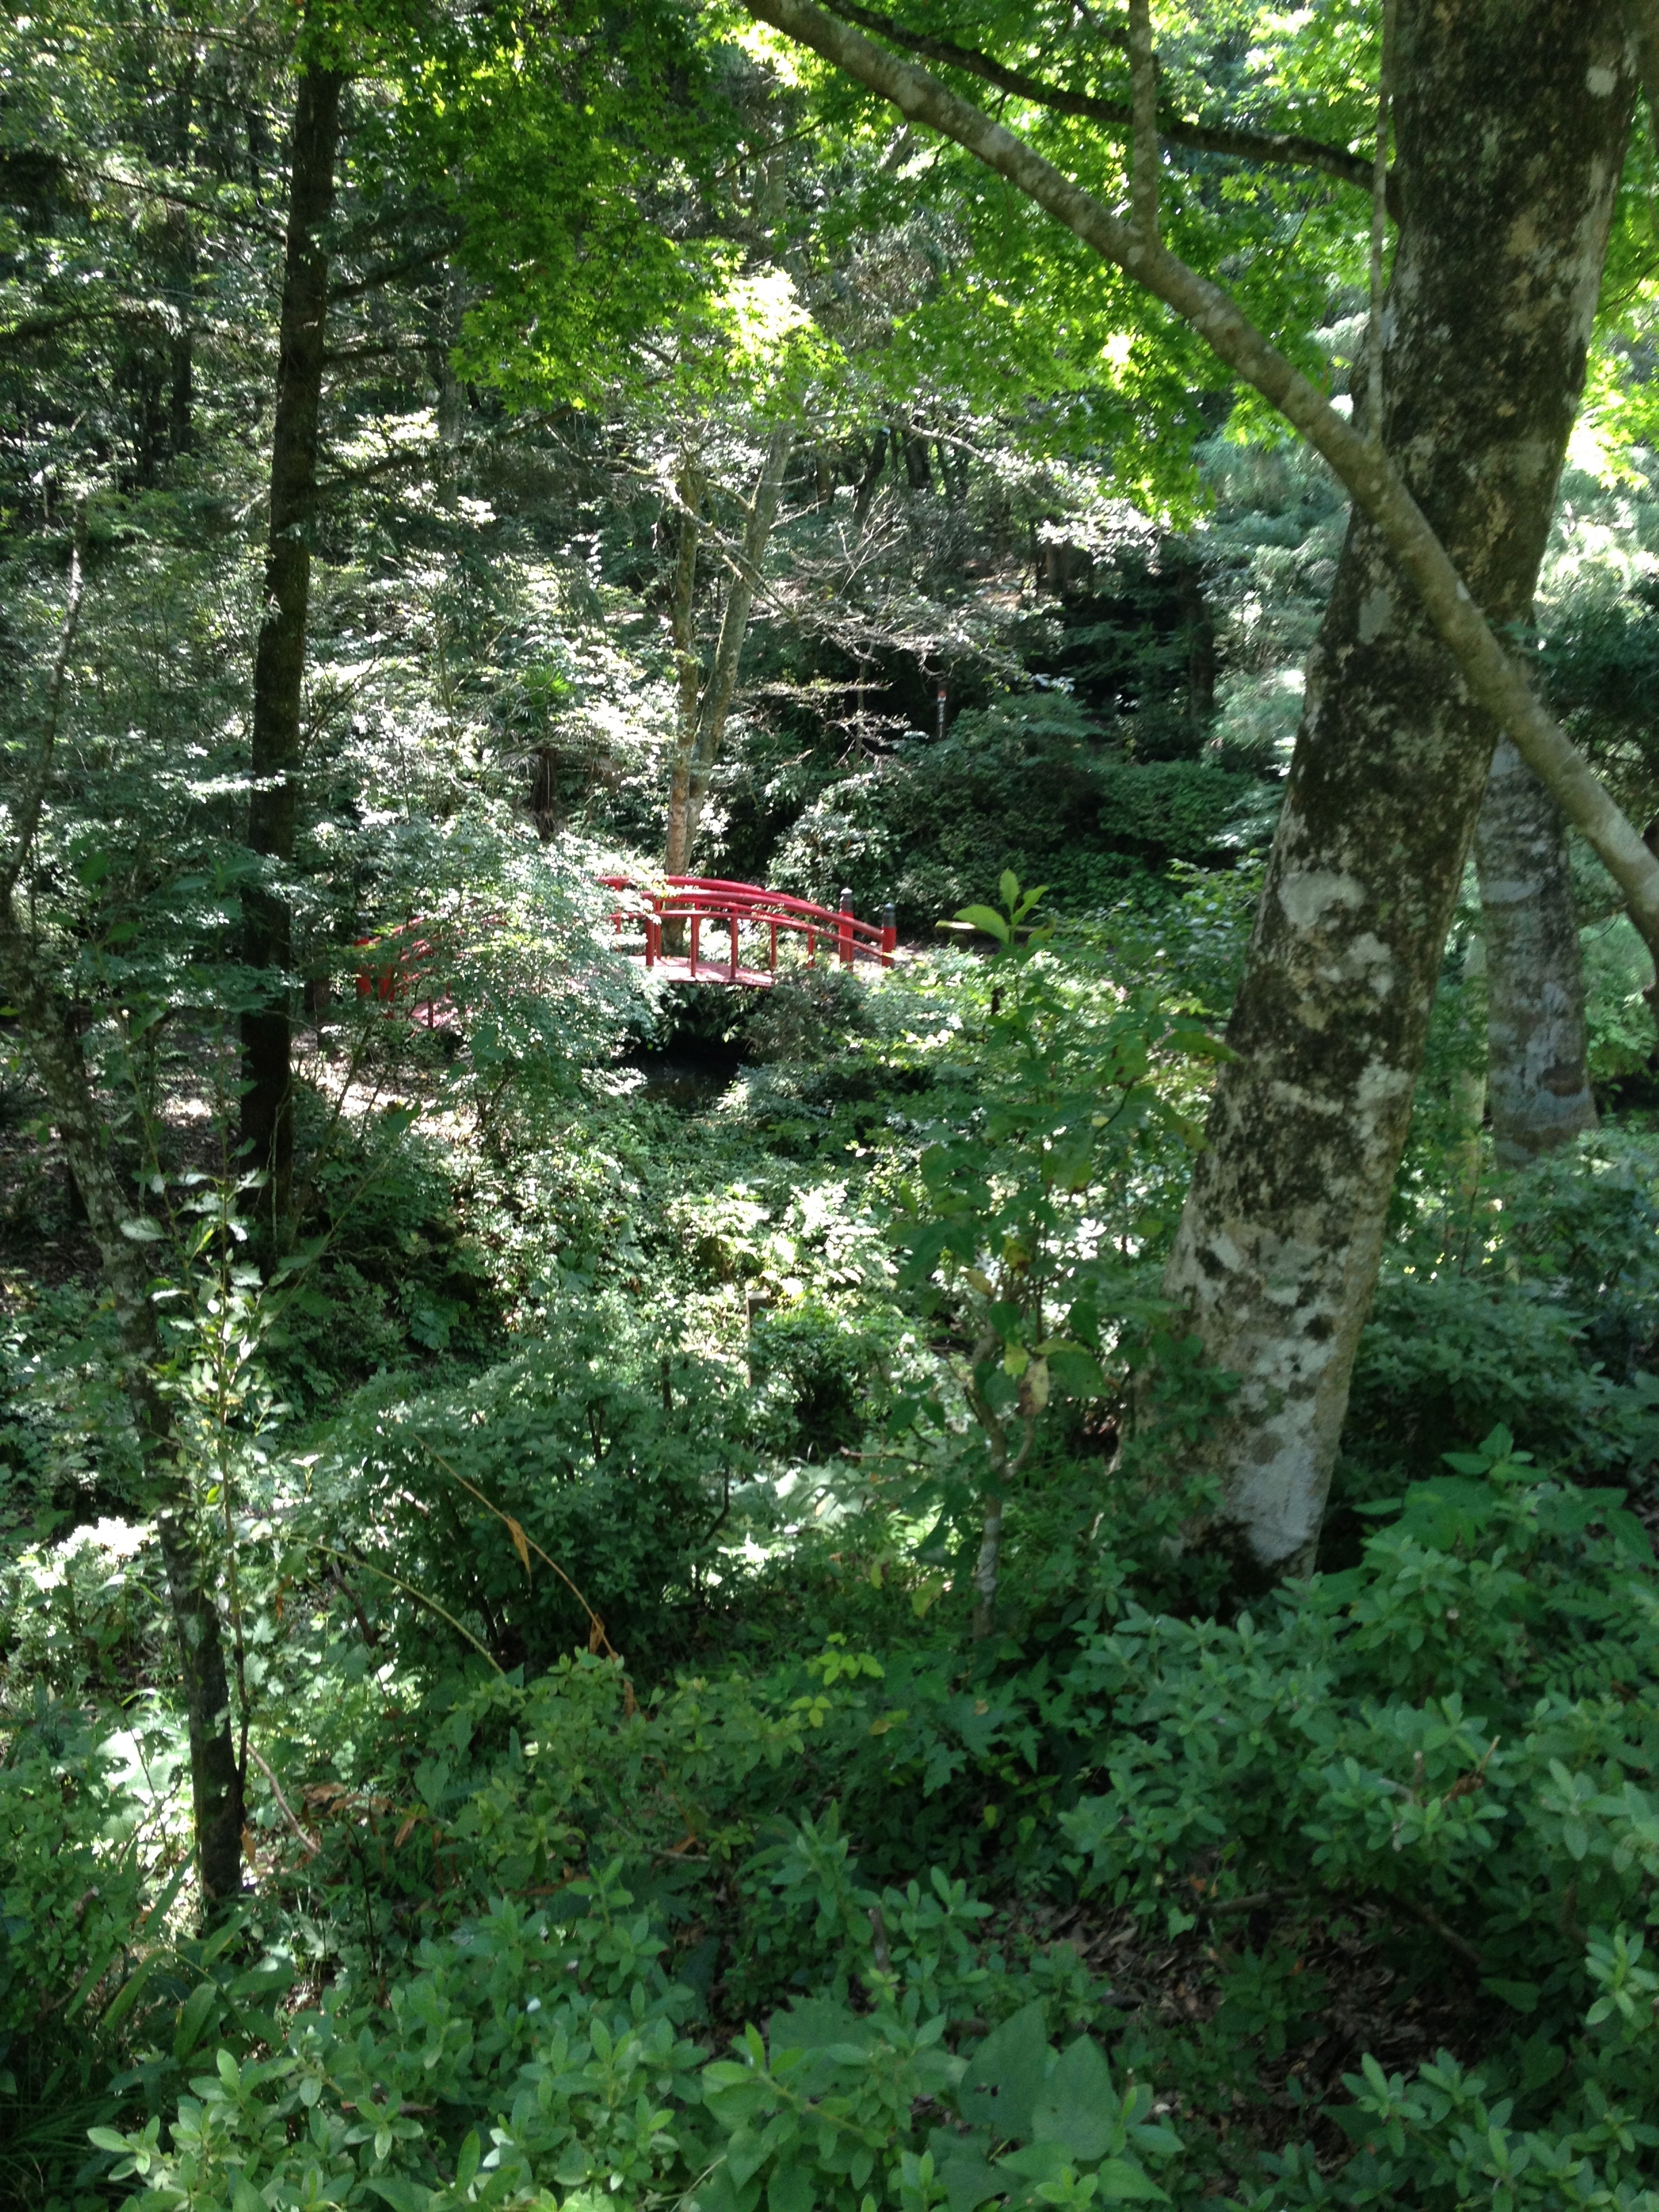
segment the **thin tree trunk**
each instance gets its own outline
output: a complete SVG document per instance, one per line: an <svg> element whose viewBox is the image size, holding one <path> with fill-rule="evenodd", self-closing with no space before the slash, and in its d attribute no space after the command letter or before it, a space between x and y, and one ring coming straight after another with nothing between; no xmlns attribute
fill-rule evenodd
<svg viewBox="0 0 1659 2212"><path fill-rule="evenodd" d="M188 1496L171 1455L172 1425L157 1377L162 1348L142 1244L123 1233L132 1212L106 1152L106 1121L93 1098L78 1034L56 998L30 936L17 921L14 894L30 859L52 775L70 659L83 601L84 505L77 512L64 620L46 691L45 721L37 755L21 793L12 799L13 842L0 866L0 993L9 1000L67 1156L70 1189L94 1242L112 1305L122 1354L122 1382L132 1417L148 1492L154 1504L179 1654L187 1719L198 1866L204 1905L210 1915L240 1888L243 1779L232 1737L226 1673L218 1615L197 1553Z"/></svg>
<svg viewBox="0 0 1659 2212"><path fill-rule="evenodd" d="M901 445L908 485L913 490L932 489L932 476L927 441L905 424L896 434Z"/></svg>
<svg viewBox="0 0 1659 2212"><path fill-rule="evenodd" d="M773 430L749 504L738 572L731 580L708 681L703 690L685 805L685 849L690 855L712 774L719 757L736 685L741 656L764 556L775 522L777 508L794 438L793 426Z"/></svg>
<svg viewBox="0 0 1659 2212"><path fill-rule="evenodd" d="M1345 1411L1352 1364L1370 1299L1444 939L1498 732L1468 697L1420 599L1405 587L1380 532L1363 514L1353 519L1309 677L1306 708L1230 1041L1238 1057L1224 1070L1165 1285L1191 1311L1210 1359L1240 1377L1240 1390L1201 1455L1223 1485L1217 1540L1236 1550L1245 1579L1311 1562ZM1489 620L1502 626L1528 617L1579 391L1631 105L1621 25L1613 0L1403 0L1399 28L1398 143L1406 204L1390 291L1385 434L1419 505Z"/></svg>
<svg viewBox="0 0 1659 2212"><path fill-rule="evenodd" d="M220 1620L198 1551L188 1492L173 1458L172 1424L157 1376L162 1352L143 1246L122 1232L137 1209L125 1197L105 1148L106 1120L93 1097L77 1035L70 1030L7 895L0 917L0 983L15 1011L33 1071L46 1092L101 1262L103 1281L112 1298L121 1350L123 1385L134 1424L149 1498L155 1508L175 1632L187 1721L197 1849L204 1904L210 1917L240 1888L244 1795L233 1734Z"/></svg>
<svg viewBox="0 0 1659 2212"><path fill-rule="evenodd" d="M281 872L294 854L313 523L316 502L319 420L325 362L330 257L315 234L332 209L343 76L335 71L308 70L301 75L294 126L271 470L270 512L262 622L254 668L248 844ZM262 981L263 1001L241 1017L244 1079L240 1133L247 1165L267 1177L258 1212L272 1249L284 1241L292 1191L293 1142L289 969L292 954L290 911L280 886L270 878L244 896L244 958Z"/></svg>
<svg viewBox="0 0 1659 2212"><path fill-rule="evenodd" d="M688 805L697 731L697 704L702 669L696 648L695 603L700 535L699 518L706 486L700 463L688 457L682 459L677 484L679 503L679 532L671 619L677 672L677 703L674 750L672 765L665 869L668 874L685 873L689 848Z"/></svg>
<svg viewBox="0 0 1659 2212"><path fill-rule="evenodd" d="M1498 744L1476 825L1474 845L1482 908L1487 996L1488 1097L1496 1156L1501 1166L1520 1168L1597 1124L1587 1065L1587 1033L1581 947L1561 812L1506 738Z"/></svg>
<svg viewBox="0 0 1659 2212"><path fill-rule="evenodd" d="M871 506L885 465L891 433L884 425L876 432L870 453L855 493L853 519L860 534L867 520Z"/></svg>
<svg viewBox="0 0 1659 2212"><path fill-rule="evenodd" d="M169 447L173 458L190 452L193 442L193 293L197 261L196 238L188 211L180 206L170 209L166 225L173 263L172 279L178 324L170 338ZM189 172L197 62L194 53L186 63L175 94L173 161L179 173Z"/></svg>

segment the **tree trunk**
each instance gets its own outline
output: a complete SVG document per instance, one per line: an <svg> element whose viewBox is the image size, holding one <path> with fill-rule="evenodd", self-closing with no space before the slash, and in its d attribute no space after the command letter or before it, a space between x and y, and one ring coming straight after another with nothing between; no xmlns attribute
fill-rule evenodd
<svg viewBox="0 0 1659 2212"><path fill-rule="evenodd" d="M332 208L343 77L334 71L308 70L301 75L294 126L271 469L270 511L262 621L254 668L248 844L278 876L293 859L313 526L316 501L319 419L325 362L330 256L314 234ZM290 912L279 883L270 878L244 896L244 958L260 980L262 1001L241 1017L244 1077L240 1133L247 1166L267 1177L258 1211L268 1247L275 1249L285 1237L292 1190L293 1151L289 1001Z"/></svg>
<svg viewBox="0 0 1659 2212"><path fill-rule="evenodd" d="M793 427L772 431L749 505L738 571L731 580L709 674L702 693L686 799L684 850L690 855L713 769L718 760L737 681L742 652L765 552L770 538L794 437Z"/></svg>
<svg viewBox="0 0 1659 2212"><path fill-rule="evenodd" d="M855 491L854 518L856 527L861 535L885 465L891 433L885 426L876 431L867 460Z"/></svg>
<svg viewBox="0 0 1659 2212"><path fill-rule="evenodd" d="M668 874L685 873L689 850L688 805L697 730L697 703L702 671L696 647L695 600L700 535L699 518L706 486L701 465L688 457L682 459L677 483L680 509L678 542L671 616L677 675L677 703L674 750L672 765L665 869Z"/></svg>
<svg viewBox="0 0 1659 2212"><path fill-rule="evenodd" d="M1482 908L1487 995L1488 1097L1496 1156L1502 1167L1523 1167L1597 1123L1588 1072L1583 975L1577 920L1572 896L1563 818L1553 800L1506 738L1498 745L1474 836Z"/></svg>
<svg viewBox="0 0 1659 2212"><path fill-rule="evenodd" d="M1234 1550L1245 1578L1307 1566L1318 1536L1356 1350L1379 1266L1386 1207L1406 1133L1443 941L1498 732L1466 691L1423 604L1401 576L1372 521L1354 516L1309 676L1306 707L1230 1040L1237 1058L1224 1070L1167 1278L1167 1291L1188 1307L1209 1358L1241 1378L1238 1393L1201 1452L1223 1488L1215 1538ZM1615 0L1400 0L1396 120L1404 209L1387 313L1385 440L1413 495L1488 620L1500 626L1528 617L1582 380L1632 94Z"/></svg>
<svg viewBox="0 0 1659 2212"><path fill-rule="evenodd" d="M908 485L913 490L932 489L932 476L927 441L914 432L907 423L901 426L895 434L901 445Z"/></svg>
<svg viewBox="0 0 1659 2212"><path fill-rule="evenodd" d="M118 1328L123 1363L122 1382L133 1419L149 1500L155 1509L179 1651L187 1720L198 1859L204 1907L210 1917L240 1890L244 1790L233 1735L221 1623L200 1560L187 1487L173 1459L172 1423L157 1376L162 1353L143 1245L127 1237L121 1227L137 1210L126 1197L104 1148L105 1123L88 1083L78 1036L69 1029L27 939L15 921L9 894L0 914L0 985L15 1010L33 1070L46 1092L98 1249Z"/></svg>

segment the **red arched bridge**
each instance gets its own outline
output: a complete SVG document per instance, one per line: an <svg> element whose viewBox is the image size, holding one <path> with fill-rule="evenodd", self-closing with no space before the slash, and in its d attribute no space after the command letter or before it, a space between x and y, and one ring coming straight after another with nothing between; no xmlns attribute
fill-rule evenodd
<svg viewBox="0 0 1659 2212"><path fill-rule="evenodd" d="M854 912L851 892L843 892L838 910L751 884L679 875L642 880L620 875L599 878L618 896L610 919L618 938L629 924L643 936L642 949L633 953L648 969L670 980L768 988L776 979L780 942L793 940L805 950L807 966L817 966L820 955L847 968L860 961L891 967L897 939L892 906L886 908L880 925L860 920Z"/></svg>
<svg viewBox="0 0 1659 2212"><path fill-rule="evenodd" d="M643 944L627 950L648 969L668 980L769 988L776 978L781 939L804 948L807 966L818 965L819 957L850 968L856 961L892 966L897 934L890 904L879 925L858 919L848 891L837 910L754 884L679 875L643 880L617 874L597 879L617 896L610 917L617 938L632 925ZM453 1025L458 1012L447 990L433 988L432 969L441 963L440 926L416 915L377 936L356 941L370 957L355 976L357 996L395 1005L416 1026L443 1030ZM744 964L745 938L750 964Z"/></svg>

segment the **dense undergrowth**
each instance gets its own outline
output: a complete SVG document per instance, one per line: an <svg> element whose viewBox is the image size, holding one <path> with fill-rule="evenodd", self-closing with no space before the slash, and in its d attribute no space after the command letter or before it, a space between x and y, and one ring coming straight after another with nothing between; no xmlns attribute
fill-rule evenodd
<svg viewBox="0 0 1659 2212"><path fill-rule="evenodd" d="M319 1170L300 1265L263 1290L210 1233L178 1281L178 1377L233 1576L227 1599L252 1801L244 1905L208 1936L192 1934L181 1720L169 1700L166 1599L153 1542L126 1495L118 1401L93 1389L105 1319L71 1271L9 1323L3 1869L4 2191L20 2205L188 2207L699 2205L710 2212L1008 2203L1651 2205L1656 1975L1644 1951L1659 1828L1650 1780L1659 1585L1643 1520L1659 1431L1649 1358L1659 1321L1659 1155L1629 1127L1520 1178L1497 1175L1455 1114L1469 1017L1451 965L1383 1285L1363 1351L1322 1574L1231 1613L1169 1449L1222 1389L1164 1331L1156 1282L1249 907L1249 878L1187 876L1171 895L1051 931L1006 880L1000 952L918 958L884 981L804 970L761 1003L618 1013L556 1081L501 1083L398 1024L339 1023L311 1065ZM179 1108L198 1045L155 1072L163 1190L201 1193ZM667 1101L631 1019L714 1071L699 1095ZM973 1636L988 1499L1006 1496L993 1632ZM343 1066L375 1103L335 1115Z"/></svg>

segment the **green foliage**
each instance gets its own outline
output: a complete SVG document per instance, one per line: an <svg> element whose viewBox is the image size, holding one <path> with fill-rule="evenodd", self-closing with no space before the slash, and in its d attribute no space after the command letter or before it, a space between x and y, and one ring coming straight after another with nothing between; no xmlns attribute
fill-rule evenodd
<svg viewBox="0 0 1659 2212"><path fill-rule="evenodd" d="M1659 1320L1652 1243L1659 1216L1647 1149L1615 1135L1587 1139L1575 1153L1540 1162L1525 1175L1496 1176L1480 1191L1453 1193L1385 1267L1356 1370L1346 1448L1371 1470L1419 1464L1448 1447L1474 1442L1496 1422L1529 1436L1547 1459L1586 1473L1641 1478L1659 1450L1654 1386L1645 1362Z"/></svg>
<svg viewBox="0 0 1659 2212"><path fill-rule="evenodd" d="M1223 849L1251 787L1251 778L1200 761L1129 762L1100 739L1091 722L1063 692L1045 692L961 713L943 740L910 736L880 769L841 779L799 816L774 863L778 880L813 897L834 899L843 883L853 889L862 912L894 898L908 929L954 912L1009 866L1023 881L1043 880L1066 908L1109 902L1176 855L1195 859Z"/></svg>
<svg viewBox="0 0 1659 2212"><path fill-rule="evenodd" d="M452 1394L372 1386L348 1409L312 1480L319 1536L342 1524L357 1534L362 1556L455 1612L481 1617L501 1662L542 1666L590 1629L584 1598L629 1652L671 1635L674 1607L685 1604L723 1522L732 1487L751 1469L746 1385L741 1375L638 1322L629 1327L614 1306L580 1313L528 1350ZM503 1515L580 1590L540 1587L550 1571L523 1556ZM410 1631L428 1638L430 1623Z"/></svg>

